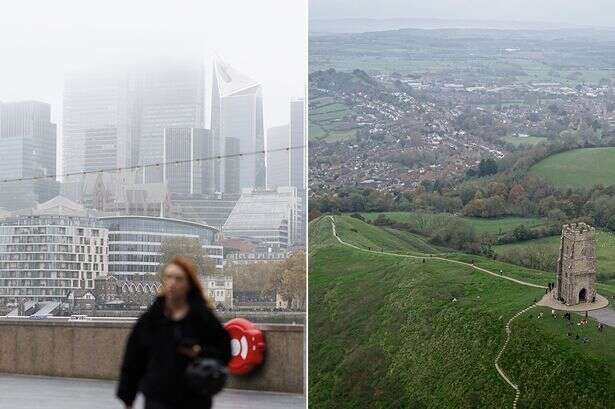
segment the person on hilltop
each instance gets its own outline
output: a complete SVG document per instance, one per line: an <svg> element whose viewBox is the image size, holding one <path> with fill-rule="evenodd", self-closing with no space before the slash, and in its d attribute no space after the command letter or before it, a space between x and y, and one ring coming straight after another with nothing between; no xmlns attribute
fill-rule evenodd
<svg viewBox="0 0 615 409"><path fill-rule="evenodd" d="M132 408L138 390L145 396L145 409L209 409L212 404L212 394L216 393L222 386L210 388L206 385L218 384L217 380L226 376L207 377L211 373L225 373L225 368L231 357L230 337L212 311L203 292L195 265L191 260L181 257L173 257L162 269L162 291L151 307L139 318L128 339L121 367L120 378L116 393L127 409ZM205 372L197 372L209 364Z"/></svg>

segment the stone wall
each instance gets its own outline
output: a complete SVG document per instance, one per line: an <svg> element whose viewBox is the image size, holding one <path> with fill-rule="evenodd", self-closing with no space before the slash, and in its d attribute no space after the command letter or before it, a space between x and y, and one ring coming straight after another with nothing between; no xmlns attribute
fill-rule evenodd
<svg viewBox="0 0 615 409"><path fill-rule="evenodd" d="M39 320L0 319L0 372L19 374L99 379L117 379L121 359L126 339L133 322L119 321L71 321L59 319ZM264 332L267 345L267 352L265 363L253 373L244 377L232 377L228 383L229 388L295 393L304 393L304 362L305 352L304 327L300 325L261 324L257 326Z"/></svg>

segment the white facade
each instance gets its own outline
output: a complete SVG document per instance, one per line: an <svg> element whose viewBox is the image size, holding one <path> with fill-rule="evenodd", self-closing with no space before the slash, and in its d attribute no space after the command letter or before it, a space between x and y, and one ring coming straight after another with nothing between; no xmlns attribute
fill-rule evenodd
<svg viewBox="0 0 615 409"><path fill-rule="evenodd" d="M16 303L23 299L34 301L61 301L73 291L79 289L93 289L96 278L106 276L108 271L108 254L107 250L108 232L92 218L61 215L21 215L0 220L0 303Z"/></svg>
<svg viewBox="0 0 615 409"><path fill-rule="evenodd" d="M233 280L232 276L210 276L212 275L203 277L204 290L211 301L217 306L221 304L226 308L233 308Z"/></svg>
<svg viewBox="0 0 615 409"><path fill-rule="evenodd" d="M218 229L199 223L174 219L143 216L113 216L113 217L100 217L101 223L109 229L109 273L121 279L139 280L144 276L158 275L160 269L161 251L161 246L165 239L181 237L197 239L201 244L205 254L215 262L217 268L221 269L223 265L223 247L216 244Z"/></svg>

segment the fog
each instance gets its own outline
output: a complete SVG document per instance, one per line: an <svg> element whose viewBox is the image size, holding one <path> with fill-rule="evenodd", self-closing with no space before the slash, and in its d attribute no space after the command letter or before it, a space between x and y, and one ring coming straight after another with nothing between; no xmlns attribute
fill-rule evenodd
<svg viewBox="0 0 615 409"><path fill-rule="evenodd" d="M590 26L614 26L615 4L612 0L486 0L434 0L430 1L416 0L383 0L379 1L365 0L309 0L310 19L377 18L413 18L467 20L488 20L534 22L547 23L548 27L556 24ZM453 27L458 24L453 22Z"/></svg>
<svg viewBox="0 0 615 409"><path fill-rule="evenodd" d="M69 0L42 1L27 0L18 2L4 2L0 16L0 101L39 100L52 104L52 115L54 122L61 123L63 72L90 65L109 64L121 64L133 58L149 55L185 54L199 49L206 60L207 88L206 112L208 118L212 56L218 55L234 67L262 83L264 97L265 127L288 123L290 97L304 95L307 69L307 5L305 0L278 1L274 0L244 1L174 1L130 0L81 1Z"/></svg>

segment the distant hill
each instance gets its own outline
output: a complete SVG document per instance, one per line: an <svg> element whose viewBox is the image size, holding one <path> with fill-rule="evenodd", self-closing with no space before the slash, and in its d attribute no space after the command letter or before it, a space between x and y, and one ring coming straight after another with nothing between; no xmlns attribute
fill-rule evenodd
<svg viewBox="0 0 615 409"><path fill-rule="evenodd" d="M309 24L310 35L325 33L355 33L394 30L410 28L421 29L449 29L453 28L462 29L470 29L533 30L566 29L579 28L579 26L565 23L531 22L491 20L463 20L447 19L425 18L395 18L385 19L349 18L347 19L310 19Z"/></svg>
<svg viewBox="0 0 615 409"><path fill-rule="evenodd" d="M325 215L310 223L309 399L312 406L323 408L511 408L515 395L514 390L499 377L493 364L506 339L504 327L508 320L544 294L544 290L524 286L475 270L470 267L433 259L425 254L425 261L385 254L371 253L340 243L332 233L332 222ZM500 365L520 390L519 408L605 408L615 406L615 329L609 327L599 334L593 321L587 326L572 325L568 330L563 318L552 319L548 310L538 307L522 314L513 322L510 340L500 360ZM391 233L348 216L335 216L337 231L342 240L360 248L380 245L387 252L417 254L415 246L404 248L403 240L391 241ZM553 279L553 275L463 254L446 256L460 260L475 261L477 265L531 283L543 284ZM538 312L544 312L545 318L537 319Z"/></svg>
<svg viewBox="0 0 615 409"><path fill-rule="evenodd" d="M428 30L411 28L384 31L343 33L334 33L310 36L309 66L310 72L332 68L342 71L360 69L370 72L439 76L452 79L462 78L469 83L496 81L503 78L515 78L521 81L534 82L558 82L569 86L589 82L594 83L604 78L612 78L612 67L615 63L615 29L499 30L480 28L467 29L461 28Z"/></svg>

